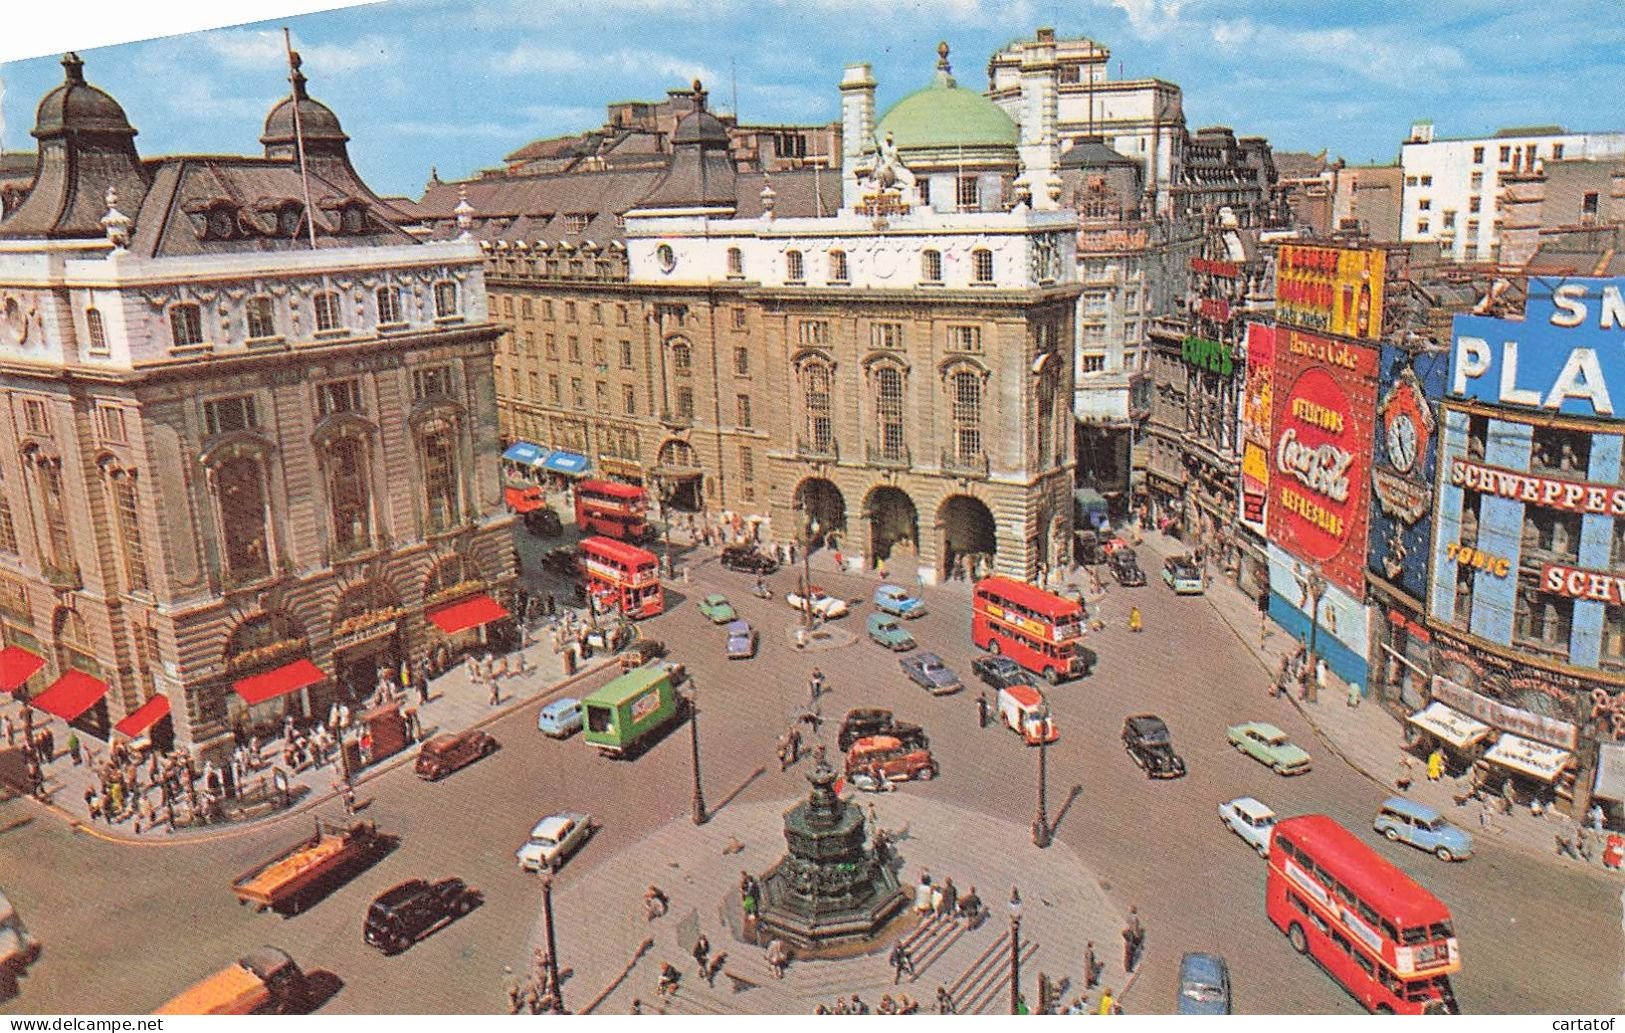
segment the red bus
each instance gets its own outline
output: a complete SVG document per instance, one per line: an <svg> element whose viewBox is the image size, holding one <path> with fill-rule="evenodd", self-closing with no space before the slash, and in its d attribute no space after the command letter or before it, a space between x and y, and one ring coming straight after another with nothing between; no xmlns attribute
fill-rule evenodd
<svg viewBox="0 0 1625 1033"><path fill-rule="evenodd" d="M1052 686L1064 679L1086 675L1088 665L1081 644L1084 614L1080 604L1010 578L995 576L978 581L974 590L972 638L976 647L1007 656L1024 668L1042 675Z"/></svg>
<svg viewBox="0 0 1625 1033"><path fill-rule="evenodd" d="M633 541L645 539L650 532L646 516L647 498L645 490L637 486L602 480L583 480L574 487L576 523L581 533L606 535L614 538Z"/></svg>
<svg viewBox="0 0 1625 1033"><path fill-rule="evenodd" d="M663 592L658 573L658 560L655 554L621 541L595 536L580 541L580 563L589 593L606 609L618 611L633 619L656 616L663 611Z"/></svg>
<svg viewBox="0 0 1625 1033"><path fill-rule="evenodd" d="M1438 899L1332 819L1322 814L1283 819L1274 828L1270 843L1266 889L1266 914L1300 953L1308 954L1369 1011L1385 1014L1456 1014L1458 1009L1448 977L1461 969L1459 948L1449 909Z"/></svg>

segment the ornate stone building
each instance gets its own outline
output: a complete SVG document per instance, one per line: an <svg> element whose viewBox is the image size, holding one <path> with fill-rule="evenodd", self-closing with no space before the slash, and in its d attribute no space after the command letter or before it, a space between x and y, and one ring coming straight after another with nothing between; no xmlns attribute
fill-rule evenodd
<svg viewBox="0 0 1625 1033"><path fill-rule="evenodd" d="M457 641L457 622L491 617L513 580L510 521L502 510L490 355L498 330L487 321L479 248L471 242L422 244L395 225L400 217L353 172L338 118L307 94L302 74L264 123L264 156L140 159L123 109L85 79L77 56L66 57L65 81L42 99L33 133L40 147L34 188L0 225L0 633L10 648L2 671L44 708L97 735L148 733L202 753L231 747L233 726L278 726L284 713L322 713L351 689L371 689L378 669ZM295 155L296 106L309 176Z"/></svg>

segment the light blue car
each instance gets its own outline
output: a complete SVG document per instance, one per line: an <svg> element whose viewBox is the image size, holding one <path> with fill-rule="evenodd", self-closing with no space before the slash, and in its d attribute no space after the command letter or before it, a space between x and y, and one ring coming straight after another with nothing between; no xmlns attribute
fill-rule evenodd
<svg viewBox="0 0 1625 1033"><path fill-rule="evenodd" d="M1394 796L1383 802L1373 822L1373 829L1392 841L1401 842L1432 853L1442 861L1464 860L1472 856L1473 844L1470 834L1445 820L1435 809L1404 797Z"/></svg>
<svg viewBox="0 0 1625 1033"><path fill-rule="evenodd" d="M906 619L918 618L925 615L927 611L923 600L906 592L902 587L889 584L882 584L875 589L872 600L875 607L882 612Z"/></svg>
<svg viewBox="0 0 1625 1033"><path fill-rule="evenodd" d="M542 709L538 717L538 730L553 738L566 739L583 728L583 718L579 699L572 697L562 697L551 702Z"/></svg>

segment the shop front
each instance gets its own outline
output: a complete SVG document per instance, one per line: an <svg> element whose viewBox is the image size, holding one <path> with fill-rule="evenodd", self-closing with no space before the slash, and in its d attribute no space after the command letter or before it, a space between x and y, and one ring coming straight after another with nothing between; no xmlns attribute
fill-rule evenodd
<svg viewBox="0 0 1625 1033"><path fill-rule="evenodd" d="M466 597L437 605L427 610L425 616L430 627L439 639L434 648L434 662L437 669L444 670L462 654L481 649L504 653L513 647L512 622L509 611L486 592L477 592Z"/></svg>
<svg viewBox="0 0 1625 1033"><path fill-rule="evenodd" d="M1472 767L1483 757L1486 743L1495 731L1488 725L1453 709L1443 701L1435 701L1407 718L1407 744L1418 752L1429 753L1436 748L1445 750L1455 761L1450 766L1455 769Z"/></svg>
<svg viewBox="0 0 1625 1033"><path fill-rule="evenodd" d="M603 454L597 456L597 464L600 471L606 478L619 482L642 487L644 483L643 469L639 463Z"/></svg>
<svg viewBox="0 0 1625 1033"><path fill-rule="evenodd" d="M289 716L297 723L305 723L319 708L312 698L311 689L327 680L327 676L307 658L300 657L236 678L227 697L228 720L232 727L246 734L269 738L279 737Z"/></svg>
<svg viewBox="0 0 1625 1033"><path fill-rule="evenodd" d="M1391 711L1402 714L1410 714L1426 706L1430 697L1432 635L1422 624L1417 608L1397 601L1382 606L1382 593L1373 585L1372 599L1377 603L1380 620L1375 614L1372 621L1372 688L1375 698Z"/></svg>
<svg viewBox="0 0 1625 1033"><path fill-rule="evenodd" d="M153 696L114 725L114 731L129 741L130 748L138 755L146 754L152 748L163 754L173 748L174 740L173 722L170 717L170 701L166 695L160 693Z"/></svg>
<svg viewBox="0 0 1625 1033"><path fill-rule="evenodd" d="M77 668L69 668L41 693L31 699L30 705L60 718L72 726L102 739L107 739L108 722L105 698L110 686L99 677Z"/></svg>
<svg viewBox="0 0 1625 1033"><path fill-rule="evenodd" d="M374 690L381 673L398 671L407 656L402 640L400 621L404 613L387 587L377 581L367 581L348 590L340 598L334 612L332 636L333 675L341 689L350 700L363 698Z"/></svg>

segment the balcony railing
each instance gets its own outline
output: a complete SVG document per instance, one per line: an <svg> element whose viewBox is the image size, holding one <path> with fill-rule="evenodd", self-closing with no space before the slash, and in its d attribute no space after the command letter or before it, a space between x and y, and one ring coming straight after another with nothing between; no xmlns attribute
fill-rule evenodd
<svg viewBox="0 0 1625 1033"><path fill-rule="evenodd" d="M827 461L838 461L838 444L832 439L826 442L810 442L797 437L796 444L796 453L799 458Z"/></svg>
<svg viewBox="0 0 1625 1033"><path fill-rule="evenodd" d="M989 474L989 458L985 452L979 452L963 454L950 450L942 450L940 466L945 473L958 476L986 478Z"/></svg>
<svg viewBox="0 0 1625 1033"><path fill-rule="evenodd" d="M865 442L865 454L867 465L899 469L909 469L912 465L910 451L906 445L891 446L872 442Z"/></svg>

